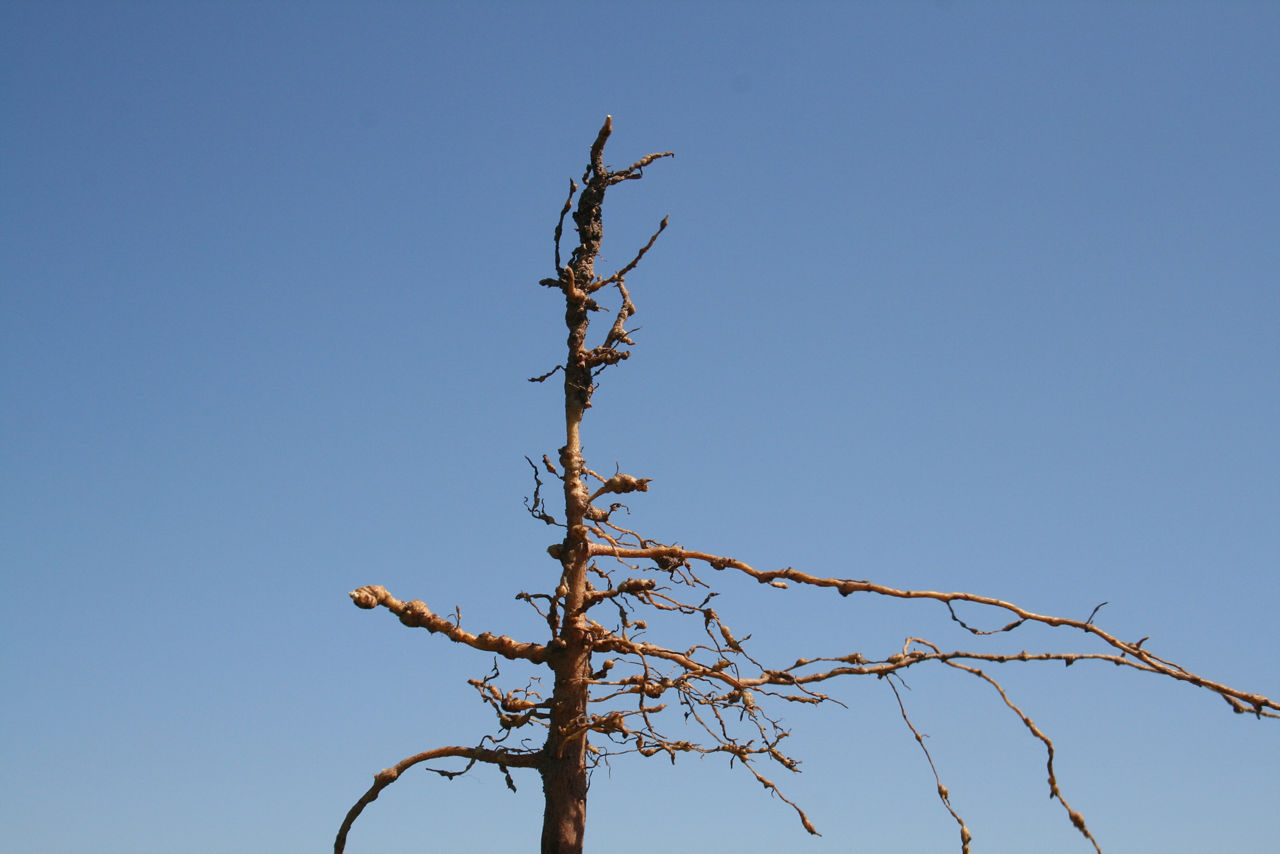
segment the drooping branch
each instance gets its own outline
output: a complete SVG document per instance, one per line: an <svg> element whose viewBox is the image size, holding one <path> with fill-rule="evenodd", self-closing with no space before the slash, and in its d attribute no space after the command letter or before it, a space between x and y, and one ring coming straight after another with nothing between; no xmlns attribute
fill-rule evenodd
<svg viewBox="0 0 1280 854"><path fill-rule="evenodd" d="M1003 634L1029 622L1079 630L1104 643L1110 652L997 652L942 649L924 638L908 637L899 652L874 660L860 653L797 660L790 666L772 670L745 653L742 643L704 602L698 605L677 602L649 579L630 576L598 594L593 602L624 600L636 606L703 616L711 642L680 651L628 637L627 626L645 627L624 609L619 631L597 633L596 651L635 661L638 673L613 677L618 662L609 660L598 684L614 687L601 701L634 693L639 699L644 727L625 730L641 755L727 752L736 756L758 779L763 779L750 760L763 755L795 771L796 761L776 751L777 742L789 733L761 713L751 691L784 700L815 703L835 701L810 687L843 676L891 677L908 668L934 661L965 671L988 683L1046 750L1050 796L1061 803L1073 826L1101 852L1082 815L1065 800L1054 770L1054 743L1010 697L997 680L974 664L981 662L998 663L1059 661L1069 666L1078 661L1103 661L1183 681L1221 696L1237 712L1275 719L1280 706L1271 699L1209 680L1143 648L1146 639L1127 643L1093 624L1096 608L1086 621L1039 614L1003 600L969 593L900 589L864 580L819 577L790 569L762 571L736 559L652 541L607 522L593 526L593 533L604 541L590 544L591 557L611 558L631 571L648 561L679 584L702 585L689 566L701 562L718 571L734 569L754 580L780 589L796 583L833 589L845 596L857 592L896 598L942 601L951 618L976 637ZM670 692L676 693L687 714L716 741L710 747L662 735L647 715L660 709L644 703ZM967 624L955 614L954 602L966 602L1003 611L1016 618L999 629L981 630ZM904 719L919 742L934 774L942 803L961 827L962 851L968 852L972 834L952 805L934 762L897 696ZM723 712L734 710L751 720L767 746L747 749L750 739L727 732ZM784 797L812 833L812 824L799 806ZM649 662L664 662L666 671L653 671ZM740 664L752 664L755 674L741 672ZM720 690L705 690L705 684L720 684ZM761 727L773 725L771 738ZM700 708L709 710L711 718L702 717ZM771 781L766 787L782 797ZM836 665L814 671L813 665ZM596 568L607 579L610 573Z"/></svg>
<svg viewBox="0 0 1280 854"><path fill-rule="evenodd" d="M475 747L448 746L433 749L408 757L376 774L373 785L366 792L351 808L343 821L334 843L334 854L343 854L348 834L355 820L371 802L377 799L382 790L393 783L408 769L423 762L446 758L464 758L469 760L468 765L462 771L436 772L451 777L466 773L477 761L495 765L502 770L510 787L515 788L506 769L514 767L536 767L540 752L516 752Z"/></svg>
<svg viewBox="0 0 1280 854"><path fill-rule="evenodd" d="M958 824L960 830L962 854L970 854L972 838L972 834L962 818L951 804L949 789L944 785L932 756L925 743L925 737L915 726L910 719L900 692L894 682L895 674L886 679L896 699L903 721L910 730L923 753L935 778L939 800Z"/></svg>
<svg viewBox="0 0 1280 854"><path fill-rule="evenodd" d="M1056 799L1062 805L1074 827L1093 844L1097 854L1102 854L1102 850L1097 840L1088 829L1083 815L1072 807L1065 799L1058 784L1054 766L1055 748L1052 741L1019 706L1010 700L1004 688L993 678L980 669L955 661L946 661L947 665L967 672L988 683L998 694L1007 707L1016 714L1028 731L1045 746L1047 757L1047 768L1050 797Z"/></svg>

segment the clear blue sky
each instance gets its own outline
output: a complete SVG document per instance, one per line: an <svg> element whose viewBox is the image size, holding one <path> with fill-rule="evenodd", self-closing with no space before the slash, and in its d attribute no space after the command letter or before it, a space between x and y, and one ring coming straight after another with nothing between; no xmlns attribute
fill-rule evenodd
<svg viewBox="0 0 1280 854"><path fill-rule="evenodd" d="M677 155L614 190L606 214L608 261L623 264L665 213L672 225L630 281L641 327L633 360L606 374L585 432L589 461L655 479L631 518L652 536L775 566L933 589L969 589L1080 619L1106 599L1098 622L1207 676L1276 697L1280 581L1280 5L1269 3L9 3L0 6L0 440L2 444L0 658L0 847L23 854L142 854L322 851L373 772L428 746L477 743L492 721L465 679L486 673L489 659L350 605L346 591L372 582L463 616L464 626L538 640L538 620L513 595L553 586L552 533L526 516L527 463L562 444L557 389L524 381L556 364L565 338L557 296L535 284L551 272L554 217L605 113L615 117L610 163L669 148ZM1110 667L1007 667L997 672L1060 749L1059 781L1109 852L1274 851L1280 832L1280 725L1234 716L1217 698ZM884 683L869 680L836 689L848 709L785 710L805 773L781 781L827 835L809 839L787 807L720 762L620 760L593 779L588 845L596 853L668 850L929 853L960 848L929 773ZM941 668L912 672L907 699L982 853L1090 851L1046 794L1042 752L993 695ZM387 791L354 829L350 851L531 851L539 829L540 784L526 773L515 796L481 768L453 783L415 771ZM889 654L910 634L962 645L941 607L752 590L724 576L724 619L787 664L797 652ZM1080 635L1027 633L1012 648L1088 648Z"/></svg>

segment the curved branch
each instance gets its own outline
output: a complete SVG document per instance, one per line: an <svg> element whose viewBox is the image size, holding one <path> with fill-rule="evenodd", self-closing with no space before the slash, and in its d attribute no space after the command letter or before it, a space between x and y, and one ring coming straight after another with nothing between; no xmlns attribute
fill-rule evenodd
<svg viewBox="0 0 1280 854"><path fill-rule="evenodd" d="M535 767L540 757L540 752L522 754L475 747L448 746L433 749L405 758L395 765L381 771L375 775L374 784L350 809L341 826L334 843L334 854L343 854L348 834L354 822L368 804L376 800L382 790L394 782L407 769L422 762L442 758L458 757L470 759L467 769L449 776L464 773L476 762L484 762L497 765L504 769L511 767Z"/></svg>
<svg viewBox="0 0 1280 854"><path fill-rule="evenodd" d="M940 801L959 826L962 846L962 854L970 854L972 835L964 820L951 804L949 790L943 783L933 758L924 741L925 737L912 722L907 712L905 704L892 676L886 680L895 697L903 720L912 733L927 761L934 776Z"/></svg>
<svg viewBox="0 0 1280 854"><path fill-rule="evenodd" d="M946 661L947 665L967 672L988 683L998 694L1007 707L1016 714L1028 731L1046 747L1048 782L1051 797L1057 799L1067 813L1070 820L1077 830L1092 843L1097 854L1102 854L1102 849L1095 837L1088 829L1083 815L1072 807L1064 798L1057 781L1054 762L1055 748L1052 741L1017 704L1012 702L1002 686L994 679L980 669L952 661Z"/></svg>

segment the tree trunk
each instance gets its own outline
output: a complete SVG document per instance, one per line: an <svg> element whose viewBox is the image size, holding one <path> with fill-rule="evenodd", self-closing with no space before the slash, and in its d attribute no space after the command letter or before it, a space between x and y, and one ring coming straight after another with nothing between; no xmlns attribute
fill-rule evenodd
<svg viewBox="0 0 1280 854"><path fill-rule="evenodd" d="M591 149L590 164L573 218L580 241L567 266L559 271L561 287L566 297L567 356L564 366L566 442L559 452L565 500L566 535L559 548L563 574L556 593L564 612L559 634L550 645L549 663L555 672L549 732L539 765L545 798L541 854L582 854L588 782L589 697L593 640L586 616L589 588L587 572L590 559L587 523L591 508L586 466L581 449L581 425L594 389L593 356L586 344L591 308L596 307L587 290L596 282L594 268L603 236L602 205L607 187L632 171L611 174L603 163L603 147L611 131L611 118L607 117ZM557 266L560 233L557 227ZM620 317L625 320L625 303Z"/></svg>
<svg viewBox="0 0 1280 854"><path fill-rule="evenodd" d="M566 511L566 535L561 545L562 576L560 594L565 614L559 637L554 640L551 662L555 675L549 731L540 766L545 798L544 819L541 854L582 854L585 825L588 776L586 763L589 686L592 643L585 616L587 586L588 542L584 519L589 503L579 429L591 395L592 377L584 355L588 316L584 304L571 301L566 312L569 352L565 367L566 445L560 449ZM584 281L591 281L594 251L576 259L574 266ZM595 228L600 226L596 207Z"/></svg>
<svg viewBox="0 0 1280 854"><path fill-rule="evenodd" d="M589 666L590 656L588 647L565 652L564 658L556 664L555 698L551 721L551 732L544 748L544 758L540 767L545 798L544 820L541 843L541 854L582 854L585 827L588 775L586 759L587 734L580 726L587 713Z"/></svg>

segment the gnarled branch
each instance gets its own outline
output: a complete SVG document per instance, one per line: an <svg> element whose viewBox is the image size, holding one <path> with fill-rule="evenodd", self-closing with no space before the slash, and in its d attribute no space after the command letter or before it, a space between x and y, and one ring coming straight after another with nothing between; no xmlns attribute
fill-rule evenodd
<svg viewBox="0 0 1280 854"><path fill-rule="evenodd" d="M515 767L536 767L540 757L540 752L516 752L475 747L448 746L428 750L403 759L394 765L379 772L375 775L373 784L350 809L343 821L334 843L334 854L343 854L348 834L355 820L371 802L377 799L382 790L393 783L408 769L423 762L439 759L455 757L469 759L467 767L458 772L438 772L450 777L466 773L477 761L499 766L506 775L509 787L515 789L505 769Z"/></svg>
<svg viewBox="0 0 1280 854"><path fill-rule="evenodd" d="M547 647L532 643L520 642L505 636L496 636L487 632L477 635L467 632L448 620L435 614L420 599L407 602L396 599L381 585L371 585L356 589L349 594L355 604L362 609L371 609L381 605L397 615L405 626L426 628L430 632L443 634L453 641L479 650L498 654L509 659L524 659L536 664L546 662Z"/></svg>

